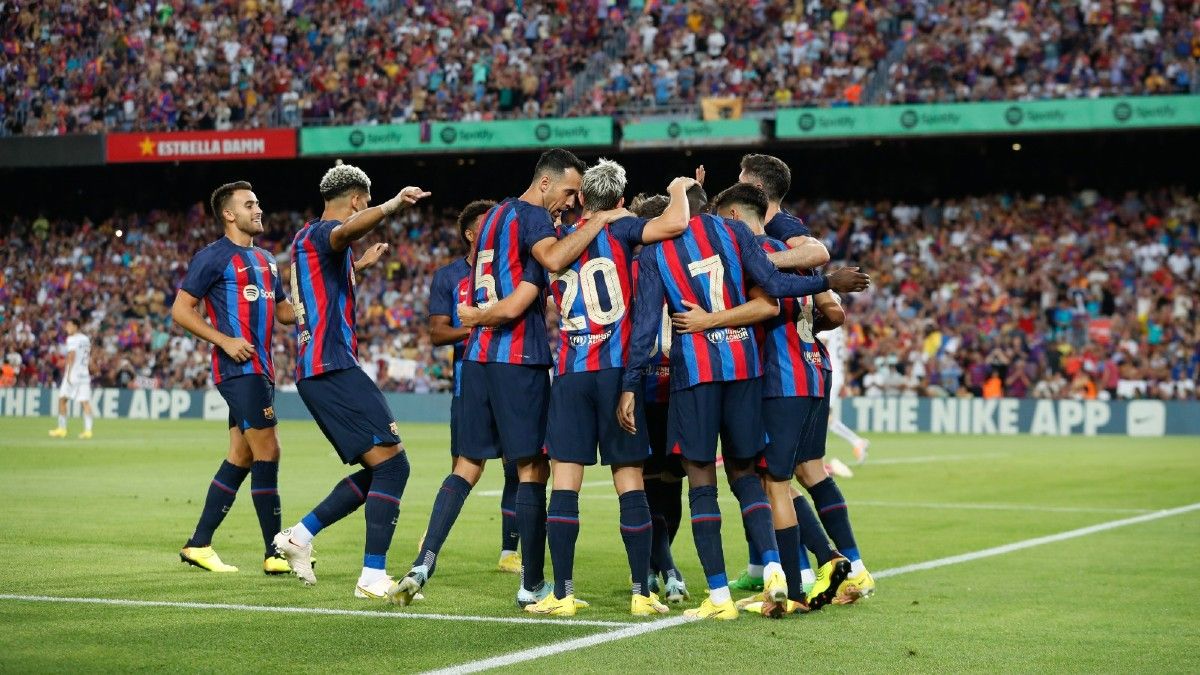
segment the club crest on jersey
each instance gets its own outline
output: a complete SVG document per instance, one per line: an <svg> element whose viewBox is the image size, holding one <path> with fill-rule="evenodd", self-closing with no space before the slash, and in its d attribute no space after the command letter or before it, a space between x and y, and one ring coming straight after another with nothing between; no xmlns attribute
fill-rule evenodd
<svg viewBox="0 0 1200 675"><path fill-rule="evenodd" d="M389 425L389 430L394 436L399 436L397 423L393 420Z"/></svg>
<svg viewBox="0 0 1200 675"><path fill-rule="evenodd" d="M745 328L723 328L721 329L716 329L706 332L706 337L710 343L717 344L732 342L738 342L749 339L749 330Z"/></svg>
<svg viewBox="0 0 1200 675"><path fill-rule="evenodd" d="M275 420L275 414L273 406L269 406L263 409L263 413L264 419L269 420Z"/></svg>

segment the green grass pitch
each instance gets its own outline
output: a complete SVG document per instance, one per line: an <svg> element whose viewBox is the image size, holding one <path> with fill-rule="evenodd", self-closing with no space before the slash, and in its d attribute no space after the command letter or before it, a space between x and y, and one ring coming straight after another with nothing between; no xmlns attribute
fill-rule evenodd
<svg viewBox="0 0 1200 675"><path fill-rule="evenodd" d="M621 626L499 623L491 617L521 617L513 602L517 577L493 571L500 540L498 497L478 493L499 490L501 473L493 466L466 505L421 604L405 609L374 605L351 597L361 561L363 522L358 514L322 533L316 541L319 585L305 589L292 577L263 577L259 568L261 543L246 484L213 544L226 561L243 567L236 575L212 575L179 563L176 553L193 528L209 480L226 450L223 425L196 421L98 421L94 440L62 439L47 438L51 420L2 418L0 436L0 672L172 670L237 672L422 671L441 669L618 630ZM854 672L936 671L945 672L1200 672L1200 594L1191 576L1200 555L1200 511L1191 511L1005 554L882 578L876 596L864 602L773 622L747 614L734 623L688 623L507 666L515 671L648 672L803 670ZM877 572L1200 502L1200 445L1195 438L1151 439L878 435L873 440L871 460L842 484L865 561ZM628 575L608 472L597 466L585 478L576 577L577 595L593 603L577 619L646 625L628 614ZM448 429L438 425L402 425L413 471L403 502L389 565L393 574L406 572L448 462ZM280 427L283 456L280 480L285 526L295 522L346 473L312 423L285 422ZM125 606L20 600L12 596L45 596L375 611L374 615L258 612L237 608ZM732 575L745 563L746 551L734 501L723 487L727 565ZM698 605L704 582L686 523L674 548ZM397 619L403 613L437 614L486 620ZM849 459L848 447L831 437L831 454Z"/></svg>

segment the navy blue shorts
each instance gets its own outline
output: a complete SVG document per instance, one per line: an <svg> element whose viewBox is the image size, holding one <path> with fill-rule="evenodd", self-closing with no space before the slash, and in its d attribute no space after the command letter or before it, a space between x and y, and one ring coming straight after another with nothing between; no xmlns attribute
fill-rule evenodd
<svg viewBox="0 0 1200 675"><path fill-rule="evenodd" d="M300 380L297 384L298 393L325 436L346 464L358 463L361 456L376 446L389 446L400 444L398 429L387 403L377 386L361 368L353 367L333 371Z"/></svg>
<svg viewBox="0 0 1200 675"><path fill-rule="evenodd" d="M453 395L451 403L450 422L450 449L452 457L458 457L458 435L457 430L458 424L459 410L462 401L461 392L462 379L461 376L461 367L462 361L454 363L455 377Z"/></svg>
<svg viewBox="0 0 1200 675"><path fill-rule="evenodd" d="M762 386L761 377L747 380L703 383L670 394L668 444L673 453L693 462L706 463L715 461L719 438L724 459L755 459L765 445L762 421Z"/></svg>
<svg viewBox="0 0 1200 675"><path fill-rule="evenodd" d="M759 465L776 480L790 480L793 476L802 449L806 444L824 399L804 396L768 398L763 400L763 422L767 437L767 445Z"/></svg>
<svg viewBox="0 0 1200 675"><path fill-rule="evenodd" d="M217 389L229 406L228 424L231 429L235 427L240 430L273 428L278 424L273 407L274 385L264 374L250 374L224 380L217 385Z"/></svg>
<svg viewBox="0 0 1200 675"><path fill-rule="evenodd" d="M461 373L461 400L456 423L457 429L455 442L458 456L476 460L503 458L510 462L528 459L541 454L544 442L550 393L549 371L546 367L463 361Z"/></svg>
<svg viewBox="0 0 1200 675"><path fill-rule="evenodd" d="M635 422L639 433L629 434L619 425L616 413L622 390L622 368L611 368L593 372L567 373L556 378L551 388L546 444L549 456L553 460L593 466L597 460L597 445L601 464L606 465L634 464L644 462L650 453L642 405L635 405Z"/></svg>
<svg viewBox="0 0 1200 675"><path fill-rule="evenodd" d="M797 453L796 463L820 459L825 456L830 408L830 398L832 378L826 377L824 397L819 399L814 399L817 403L813 421Z"/></svg>
<svg viewBox="0 0 1200 675"><path fill-rule="evenodd" d="M670 453L667 441L668 435L668 429L669 403L644 403L645 426L650 446L650 455L644 466L644 473L648 475L667 473L676 477L681 478L686 475L681 463L679 455Z"/></svg>

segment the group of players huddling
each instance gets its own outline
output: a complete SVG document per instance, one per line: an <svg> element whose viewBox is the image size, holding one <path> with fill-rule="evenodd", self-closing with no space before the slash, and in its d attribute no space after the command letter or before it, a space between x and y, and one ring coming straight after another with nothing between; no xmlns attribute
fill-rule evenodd
<svg viewBox="0 0 1200 675"><path fill-rule="evenodd" d="M862 291L870 279L853 267L820 274L830 255L801 222L778 206L791 185L787 164L766 154L743 157L739 182L709 200L698 178L674 178L663 195L640 195L625 210L626 175L621 165L603 159L590 168L569 151L555 148L541 155L528 188L520 197L469 203L458 219L468 256L437 271L430 292L430 332L435 345L454 345L455 373L451 428L452 470L440 487L412 569L397 580L386 573L386 560L410 467L388 404L357 361L355 275L383 255L387 245L377 243L355 262L350 247L391 216L430 194L413 186L371 208L371 181L361 169L338 163L320 181L325 212L299 230L290 249L290 294L285 297L276 260L251 240L262 231L262 210L249 182L223 184L210 200L225 235L194 256L172 310L182 327L213 344L213 381L229 405L230 449L210 486L197 528L179 555L183 561L214 572L236 572L213 552L211 540L247 474L265 545L264 573L294 574L306 584L315 584L312 541L321 531L365 505L366 541L356 596L406 605L424 599L448 535L488 460L501 459L505 467L501 569L521 574L516 603L528 613L569 617L588 604L574 595L574 560L584 468L598 461L609 467L620 504L619 527L630 567L632 615L654 616L691 597L670 549L681 520L682 478L687 477L693 535L709 595L689 616L733 620L742 608L772 617L855 601L874 592L874 582L860 559L842 494L823 466L833 364L816 333L840 326L845 317L836 294ZM360 466L294 526L281 530L271 336L274 321L295 325L298 393L344 463ZM732 585L726 578L717 490L718 440L729 486L739 502L751 562ZM552 357L546 326L547 294L558 317L558 355ZM544 577L548 541L554 581ZM756 593L735 603L730 589ZM793 477L805 487L814 505L792 486Z"/></svg>

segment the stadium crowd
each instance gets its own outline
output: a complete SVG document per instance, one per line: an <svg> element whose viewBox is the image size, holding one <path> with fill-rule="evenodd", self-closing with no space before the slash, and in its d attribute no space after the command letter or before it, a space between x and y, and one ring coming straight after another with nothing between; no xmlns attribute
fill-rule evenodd
<svg viewBox="0 0 1200 675"><path fill-rule="evenodd" d="M1195 290L1200 284L1200 200L1194 195L1166 189L1150 193L1103 196L1090 192L1058 197L1001 195L927 203L794 204L837 259L852 260L873 274L873 288L849 301L847 395L1195 398L1200 369L1200 322L1195 311ZM0 385L54 385L62 367L61 324L68 316L80 316L94 344L92 370L97 386L202 388L209 385L209 350L170 324L169 308L190 256L213 236L212 224L199 203L186 213L121 214L99 223L17 219L7 225L0 262ZM424 328L429 284L434 270L462 253L452 211L424 207L389 222L384 237L392 249L378 266L359 275L360 355L367 370L386 391L440 391L449 387L448 352L432 348ZM280 253L309 213L269 213L258 245ZM293 335L280 325L274 337L277 381L282 388L294 387Z"/></svg>
<svg viewBox="0 0 1200 675"><path fill-rule="evenodd" d="M1045 0L938 2L923 0L716 1L600 0L537 2L448 0L319 2L315 0L227 0L220 2L109 0L105 2L0 2L0 134L42 135L112 131L175 130L542 117L686 107L707 96L734 96L757 108L860 104L871 76L897 40L907 40L901 58L889 68L882 98L896 103L1174 93L1194 90L1200 51L1200 23L1189 1L1056 3ZM589 93L572 101L570 87L609 37L627 38Z"/></svg>

